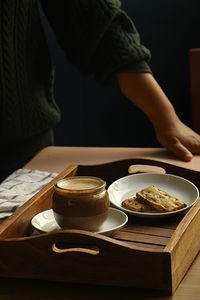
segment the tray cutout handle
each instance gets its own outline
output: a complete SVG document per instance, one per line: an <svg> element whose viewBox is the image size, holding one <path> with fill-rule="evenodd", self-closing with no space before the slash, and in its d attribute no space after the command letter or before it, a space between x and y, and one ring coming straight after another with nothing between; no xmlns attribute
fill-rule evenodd
<svg viewBox="0 0 200 300"><path fill-rule="evenodd" d="M130 165L128 168L128 173L131 174L148 173L154 173L165 174L166 172L166 170L164 168L152 165L138 164L133 164L135 165Z"/></svg>
<svg viewBox="0 0 200 300"><path fill-rule="evenodd" d="M77 245L73 246L65 247L63 247L63 242L62 244L58 243L53 243L52 247L52 251L58 254L66 253L70 253L75 252L88 254L93 255L97 255L101 252L100 251L99 247L95 246L91 246L91 245L86 247L81 245L80 244L77 248Z"/></svg>

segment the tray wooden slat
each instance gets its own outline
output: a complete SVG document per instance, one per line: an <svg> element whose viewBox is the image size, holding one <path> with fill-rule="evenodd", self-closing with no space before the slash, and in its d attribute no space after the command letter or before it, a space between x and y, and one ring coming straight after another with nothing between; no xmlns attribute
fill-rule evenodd
<svg viewBox="0 0 200 300"><path fill-rule="evenodd" d="M166 246L169 240L169 238L163 237L147 234L136 233L132 232L120 231L114 235L114 238L125 241L130 241L144 243L152 245L161 245Z"/></svg>
<svg viewBox="0 0 200 300"><path fill-rule="evenodd" d="M137 233L146 234L151 234L157 236L157 235L165 237L171 237L174 231L174 230L166 228L157 227L145 226L141 226L129 224L125 226L123 230Z"/></svg>
<svg viewBox="0 0 200 300"><path fill-rule="evenodd" d="M146 249L152 251L156 251L156 250L160 252L160 251L164 251L162 250L166 247L162 245L158 245L152 244L154 245L137 242L134 242L126 241L127 244L133 247L141 247L142 249Z"/></svg>

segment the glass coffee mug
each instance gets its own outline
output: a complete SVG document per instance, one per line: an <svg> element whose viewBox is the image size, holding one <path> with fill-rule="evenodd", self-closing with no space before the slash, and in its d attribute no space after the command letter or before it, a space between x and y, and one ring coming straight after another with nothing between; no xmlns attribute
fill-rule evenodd
<svg viewBox="0 0 200 300"><path fill-rule="evenodd" d="M57 181L54 186L54 190L52 206L53 211L55 219L59 226L63 229L78 229L92 231L97 231L106 219L108 214L109 204L109 199L108 194L106 188L106 182L102 179L97 177L89 176L73 176Z"/></svg>

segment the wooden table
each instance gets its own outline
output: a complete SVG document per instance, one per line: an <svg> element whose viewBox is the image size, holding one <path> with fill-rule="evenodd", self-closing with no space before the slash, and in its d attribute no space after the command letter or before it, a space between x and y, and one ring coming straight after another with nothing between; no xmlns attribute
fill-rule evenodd
<svg viewBox="0 0 200 300"><path fill-rule="evenodd" d="M73 300L96 299L94 300L102 299L117 300L142 299L140 300L150 299L169 300L167 299L180 300L199 300L200 294L200 256L199 254L173 296L166 296L156 291L130 289L111 287L92 286L68 285L64 283L56 282L48 282L32 280L6 279L1 279L0 284L0 300L9 299L68 299ZM164 149L158 148L102 148L68 147L47 147L32 159L25 167L26 168L43 170L52 172L59 172L72 163L87 164L95 164L127 158L133 158L142 157L149 158L175 164L190 169L200 171L200 156L195 156L191 162L183 162L178 160Z"/></svg>

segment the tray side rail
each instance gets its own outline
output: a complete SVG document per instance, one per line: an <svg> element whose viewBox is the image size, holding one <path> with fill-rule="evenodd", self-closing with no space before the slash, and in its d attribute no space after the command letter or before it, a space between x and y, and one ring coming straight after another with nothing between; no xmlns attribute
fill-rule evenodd
<svg viewBox="0 0 200 300"><path fill-rule="evenodd" d="M61 281L72 283L79 283L101 285L122 286L138 288L148 288L160 290L170 294L172 289L171 275L170 254L166 252L158 251L143 251L139 248L129 246L125 243L115 240L109 237L76 230L67 230L52 234L44 234L34 237L14 239L9 239L0 241L0 277L31 278L44 280Z"/></svg>
<svg viewBox="0 0 200 300"><path fill-rule="evenodd" d="M198 171L185 168L172 164L161 161L156 160L149 158L144 158L133 158L120 160L106 163L102 164L90 165L82 165L84 164L79 165L77 171L77 175L90 175L97 176L102 178L106 181L108 186L114 181L122 177L129 175L128 170L131 165L138 164L142 164L161 167L161 168L165 169L167 174L172 174L183 177L191 181L200 189L200 172Z"/></svg>
<svg viewBox="0 0 200 300"><path fill-rule="evenodd" d="M188 270L195 258L198 254L200 249L200 240L198 236L200 228L200 197L194 205L184 217L178 225L171 238L164 250L164 252L171 253L172 281L172 288L173 292L175 291Z"/></svg>

